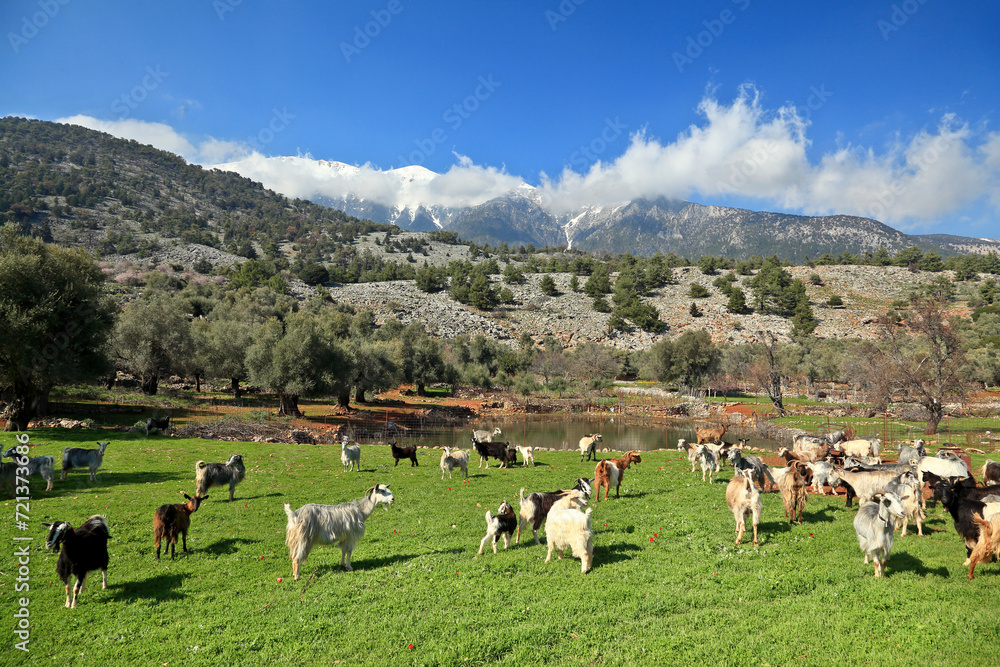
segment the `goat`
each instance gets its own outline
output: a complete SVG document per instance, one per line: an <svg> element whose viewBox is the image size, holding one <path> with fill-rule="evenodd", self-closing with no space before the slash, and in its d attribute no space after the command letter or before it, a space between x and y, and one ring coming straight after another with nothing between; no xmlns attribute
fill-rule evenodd
<svg viewBox="0 0 1000 667"><path fill-rule="evenodd" d="M919 438L915 440L914 445L903 445L900 449L898 458L898 462L912 465L916 465L920 458L926 456L926 451L924 441Z"/></svg>
<svg viewBox="0 0 1000 667"><path fill-rule="evenodd" d="M360 464L361 452L360 445L348 445L346 441L341 441L341 460L344 466L344 473L352 469L360 473Z"/></svg>
<svg viewBox="0 0 1000 667"><path fill-rule="evenodd" d="M111 442L98 442L99 449L89 449L70 447L64 448L63 452L61 480L66 481L68 470L75 468L88 468L90 475L90 481L96 481L96 472L101 466L106 448Z"/></svg>
<svg viewBox="0 0 1000 667"><path fill-rule="evenodd" d="M863 457L867 456L880 457L880 442L878 438L872 439L856 439L843 442L839 444L839 448L846 456Z"/></svg>
<svg viewBox="0 0 1000 667"><path fill-rule="evenodd" d="M914 520L918 530L918 536L922 536L922 520L927 517L920 507L920 485L915 474L911 469L902 472L886 486L886 492L894 494L899 498L904 511L904 519L895 527L902 528L901 537L905 537L909 520Z"/></svg>
<svg viewBox="0 0 1000 667"><path fill-rule="evenodd" d="M573 489L550 492L534 492L525 497L524 493L525 489L521 487L519 495L520 503L519 518L515 543L519 545L521 530L530 524L532 528L535 544L539 544L538 531L555 502L559 500L573 490L580 491L585 499L589 499L592 492L592 486L589 479L578 478Z"/></svg>
<svg viewBox="0 0 1000 667"><path fill-rule="evenodd" d="M411 462L411 467L419 466L416 452L418 448L414 445L407 447L398 447L395 441L390 441L389 444L391 450L391 454L395 462L394 467L398 466L399 459L409 459Z"/></svg>
<svg viewBox="0 0 1000 667"><path fill-rule="evenodd" d="M980 514L972 514L972 520L979 528L979 537L975 546L969 556L969 567L968 578L973 579L976 565L982 562L988 562L993 556L1000 558L1000 514L987 521Z"/></svg>
<svg viewBox="0 0 1000 667"><path fill-rule="evenodd" d="M481 430L474 430L472 434L472 440L475 442L493 442L493 436L502 434L502 430L498 427L493 429L493 431Z"/></svg>
<svg viewBox="0 0 1000 667"><path fill-rule="evenodd" d="M513 507L505 499L499 507L497 515L493 517L488 509L485 516L487 531L481 542L477 556L482 554L488 540L492 539L493 554L497 554L497 543L502 536L504 540L505 549L509 548L510 539L518 528L518 520L514 513Z"/></svg>
<svg viewBox="0 0 1000 667"><path fill-rule="evenodd" d="M581 572L585 574L591 567L593 560L593 532L591 528L591 518L592 508L588 508L584 514L580 508L585 502L580 491L572 491L554 504L549 512L546 528L546 534L548 546L547 556L544 562L549 563L554 550L561 561L564 550L570 549L573 556L581 559Z"/></svg>
<svg viewBox="0 0 1000 667"><path fill-rule="evenodd" d="M46 481L47 485L45 491L52 491L54 483L54 457L50 455L40 456L35 457L19 456L16 447L11 447L3 452L3 457L11 457L18 465L18 467L27 467L27 475L21 476L40 476Z"/></svg>
<svg viewBox="0 0 1000 667"><path fill-rule="evenodd" d="M930 472L939 477L947 479L953 477L965 478L970 476L969 468L960 460L949 460L935 457L923 456L917 463L917 473L921 486L924 484L926 472ZM926 509L926 498L922 502L922 507Z"/></svg>
<svg viewBox="0 0 1000 667"><path fill-rule="evenodd" d="M529 460L533 468L535 464L533 452L534 451L532 446L521 446L516 446L517 451L521 454L523 462L523 466L527 467L528 465Z"/></svg>
<svg viewBox="0 0 1000 667"><path fill-rule="evenodd" d="M720 442L727 429L727 425L724 424L716 428L697 428L695 429L697 444L700 445L711 442Z"/></svg>
<svg viewBox="0 0 1000 667"><path fill-rule="evenodd" d="M983 465L981 474L983 486L987 486L992 483L996 483L1000 482L1000 464L991 460L987 460Z"/></svg>
<svg viewBox="0 0 1000 667"><path fill-rule="evenodd" d="M724 442L714 443L705 443L704 446L711 451L715 458L716 462L715 472L719 472L720 467L728 456L729 452L733 450L733 444Z"/></svg>
<svg viewBox="0 0 1000 667"><path fill-rule="evenodd" d="M736 545L740 545L745 529L746 515L752 515L753 539L754 546L758 546L758 525L762 509L762 504L759 493L750 478L751 474L748 469L741 474L734 475L727 486L726 495L727 504L733 513L736 524Z"/></svg>
<svg viewBox="0 0 1000 667"><path fill-rule="evenodd" d="M677 447L678 451L687 451L687 458L691 464L691 473L695 472L695 467L698 460L697 446L689 444L685 439L682 438L677 441Z"/></svg>
<svg viewBox="0 0 1000 667"><path fill-rule="evenodd" d="M600 490L602 486L605 490L605 500L607 500L610 485L616 486L616 498L620 496L620 488L624 475L625 470L629 468L632 463L641 463L641 457L637 451L631 450L625 453L621 459L607 459L599 461L595 469L595 484L597 491L595 495L595 502L600 501Z"/></svg>
<svg viewBox="0 0 1000 667"><path fill-rule="evenodd" d="M732 461L734 469L738 472L745 470L751 470L752 480L760 485L760 490L764 492L765 480L770 481L772 491L775 484L775 480L770 471L769 467L763 463L762 458L752 455L744 455L740 449L733 448L729 452L729 459Z"/></svg>
<svg viewBox="0 0 1000 667"><path fill-rule="evenodd" d="M846 507L852 507L855 495L862 504L873 498L876 494L884 492L887 485L899 475L896 471L888 470L845 470L838 470L838 476L842 482L846 482L850 487L846 500Z"/></svg>
<svg viewBox="0 0 1000 667"><path fill-rule="evenodd" d="M836 495L835 487L839 482L839 478L833 465L824 461L819 461L815 462L805 462L804 464L811 472L813 476L813 480L812 485L815 493L820 493L826 496L826 491L823 485L829 485L833 494Z"/></svg>
<svg viewBox="0 0 1000 667"><path fill-rule="evenodd" d="M589 435L583 436L578 443L579 450L581 454L581 463L584 462L584 458L585 456L587 461L590 461L592 456L596 460L596 443L602 441L602 435L599 433L594 433Z"/></svg>
<svg viewBox="0 0 1000 667"><path fill-rule="evenodd" d="M790 463L788 472L782 476L779 486L784 507L784 512L791 523L795 521L797 512L798 517L797 521L801 526L802 520L802 510L808 500L805 485L800 470L803 463Z"/></svg>
<svg viewBox="0 0 1000 667"><path fill-rule="evenodd" d="M706 471L708 475L709 484L713 482L712 477L713 471L718 468L718 463L712 451L703 445L698 445L696 451L696 455L700 463L703 474L703 483L705 480Z"/></svg>
<svg viewBox="0 0 1000 667"><path fill-rule="evenodd" d="M473 438L472 441L474 449L480 456L479 467L482 467L483 462L486 461L486 468L489 469L489 457L496 458L500 463L500 467L506 467L508 443L504 442L480 441Z"/></svg>
<svg viewBox="0 0 1000 667"><path fill-rule="evenodd" d="M66 608L75 608L78 596L82 592L88 571L102 570L102 589L107 589L107 571L109 560L106 542L111 538L105 518L97 514L87 519L80 527L75 530L70 523L62 521L40 524L50 529L46 541L46 548L53 551L61 549L56 566L57 575L63 581L66 593ZM69 583L71 576L75 576L76 580L71 599Z"/></svg>
<svg viewBox="0 0 1000 667"><path fill-rule="evenodd" d="M234 453L225 464L219 463L208 463L199 460L196 464L195 470L196 474L196 496L204 496L209 489L216 486L229 486L229 501L233 502L235 487L245 478L245 469L242 456Z"/></svg>
<svg viewBox="0 0 1000 667"><path fill-rule="evenodd" d="M443 480L445 472L447 472L450 480L452 477L452 471L454 467L458 466L461 470L465 479L469 476L468 472L469 452L465 450L453 449L449 447L445 447L441 457L440 466L442 473L441 479Z"/></svg>
<svg viewBox="0 0 1000 667"><path fill-rule="evenodd" d="M293 580L299 581L300 564L304 563L315 544L327 544L338 546L342 552L341 566L347 571L353 571L350 560L354 547L364 536L366 521L379 503L393 504L395 498L387 485L377 484L367 490L363 498L336 505L307 504L292 512L289 503L283 504L287 518L286 540L293 566Z"/></svg>
<svg viewBox="0 0 1000 667"><path fill-rule="evenodd" d="M903 507L898 497L891 493L883 493L874 497L871 502L862 503L853 522L861 550L865 553L865 565L870 557L874 561L875 577L882 577L884 573L885 563L891 551L893 543L895 522L905 518Z"/></svg>
<svg viewBox="0 0 1000 667"><path fill-rule="evenodd" d="M185 493L184 496L188 502L179 504L166 504L159 507L154 514L154 544L156 548L156 559L160 560L161 544L161 539L166 539L167 547L170 551L172 561L175 557L175 547L179 536L181 537L183 552L188 552L186 545L186 538L190 525L190 517L208 497L197 495L193 498Z"/></svg>
<svg viewBox="0 0 1000 667"><path fill-rule="evenodd" d="M952 516L954 528L959 535L964 538L967 551L967 558L964 565L968 565L971 553L979 538L979 527L972 519L972 515L976 513L983 517L986 506L982 501L964 497L958 493L953 484L947 481L943 481L938 484L941 491L942 504Z"/></svg>
<svg viewBox="0 0 1000 667"><path fill-rule="evenodd" d="M822 460L826 457L830 450L830 445L818 438L812 437L804 437L793 441L793 452L802 462L813 462Z"/></svg>
<svg viewBox="0 0 1000 667"><path fill-rule="evenodd" d="M161 433L165 433L169 429L170 415L159 419L151 417L146 420L145 427L145 434L148 438L151 430L156 430Z"/></svg>

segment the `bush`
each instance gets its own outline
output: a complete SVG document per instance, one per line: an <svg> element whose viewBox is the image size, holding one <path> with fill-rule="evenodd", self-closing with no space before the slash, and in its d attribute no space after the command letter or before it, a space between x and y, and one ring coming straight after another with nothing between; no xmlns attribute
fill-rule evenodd
<svg viewBox="0 0 1000 667"><path fill-rule="evenodd" d="M844 305L843 299L838 295L834 294L826 302L828 306L833 307L839 307Z"/></svg>
<svg viewBox="0 0 1000 667"><path fill-rule="evenodd" d="M689 296L693 298L705 298L710 296L710 293L708 289L701 285L694 282L690 287Z"/></svg>

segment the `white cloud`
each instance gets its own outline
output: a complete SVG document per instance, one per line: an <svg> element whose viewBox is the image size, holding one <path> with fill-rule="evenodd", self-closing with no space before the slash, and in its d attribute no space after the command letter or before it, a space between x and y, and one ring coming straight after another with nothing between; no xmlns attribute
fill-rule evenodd
<svg viewBox="0 0 1000 667"><path fill-rule="evenodd" d="M662 141L643 130L632 134L627 150L613 161L595 163L583 174L567 168L553 178L543 173L537 192L547 209L560 214L588 205L613 205L637 198L671 197L712 204L725 195L758 200L760 209L792 210L815 215L839 213L873 217L901 229L917 229L956 215L983 201L1000 211L1000 132L981 136L949 114L942 117L937 127L923 131L910 138L897 138L880 150L848 143L811 161L808 155L810 121L798 108L764 109L756 89L745 85L731 104L721 103L709 94L698 106L703 120L679 133L673 141ZM320 194L335 198L349 194L390 206L462 206L478 204L524 186L523 180L501 168L479 165L461 154L447 171L440 175L418 166L385 171L369 164L354 166L302 157L267 157L239 142L208 138L194 143L167 125L133 120L103 121L86 116L59 119L142 142L180 154L190 161L236 171L290 197L310 198Z"/></svg>

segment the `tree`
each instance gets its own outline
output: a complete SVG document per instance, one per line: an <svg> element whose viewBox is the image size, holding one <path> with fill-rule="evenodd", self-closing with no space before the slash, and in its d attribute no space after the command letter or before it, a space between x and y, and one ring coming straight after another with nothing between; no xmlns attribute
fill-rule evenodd
<svg viewBox="0 0 1000 667"><path fill-rule="evenodd" d="M279 415L301 417L298 401L300 396L328 394L339 394L351 376L348 358L330 336L322 331L316 315L303 311L288 316L284 322L274 318L262 326L253 345L247 351L246 361L250 382L275 391L279 400Z"/></svg>
<svg viewBox="0 0 1000 667"><path fill-rule="evenodd" d="M426 386L425 385L446 380L446 370L444 361L442 356L440 344L437 340L424 336L413 345L412 366L412 380L416 387L417 395L424 395Z"/></svg>
<svg viewBox="0 0 1000 667"><path fill-rule="evenodd" d="M742 289L738 287L732 287L730 291L729 298L727 305L727 309L730 313L737 314L744 314L747 310L747 306L744 293Z"/></svg>
<svg viewBox="0 0 1000 667"><path fill-rule="evenodd" d="M689 296L693 298L706 298L710 296L710 291L703 286L697 283L692 283L689 292Z"/></svg>
<svg viewBox="0 0 1000 667"><path fill-rule="evenodd" d="M176 300L161 294L131 302L120 315L111 338L111 355L117 368L136 377L144 394L153 395L157 394L159 378L182 370L194 356L194 343L189 322Z"/></svg>
<svg viewBox="0 0 1000 667"><path fill-rule="evenodd" d="M105 344L114 322L115 306L102 293L103 273L83 250L68 251L19 234L16 225L8 224L0 228L0 400L6 404L0 417L7 420L7 430L25 430L31 417L46 414L49 391L54 385L90 381L110 371Z"/></svg>
<svg viewBox="0 0 1000 667"><path fill-rule="evenodd" d="M355 338L350 341L348 352L350 356L355 394L355 403L365 403L365 391L382 391L399 385L400 369L394 358L393 347L390 343L382 341L371 341Z"/></svg>
<svg viewBox="0 0 1000 667"><path fill-rule="evenodd" d="M946 402L961 401L968 389L964 366L966 362L965 349L957 328L957 323L946 320L946 301L918 298L900 327L890 317L884 316L879 319L878 325L883 344L880 348L900 390L908 397L922 406L927 414L926 435L934 434L944 414Z"/></svg>
<svg viewBox="0 0 1000 667"><path fill-rule="evenodd" d="M532 393L539 391L541 387L530 372L525 372L516 376L514 382L514 387L515 391L525 397L525 409L527 409L528 399Z"/></svg>
<svg viewBox="0 0 1000 667"><path fill-rule="evenodd" d="M692 302L689 309L689 314L693 317L697 318L702 316L702 313L695 302Z"/></svg>
<svg viewBox="0 0 1000 667"><path fill-rule="evenodd" d="M539 285L540 291L544 294L550 296L555 296L559 294L555 284L554 280L551 275L545 274L542 278Z"/></svg>
<svg viewBox="0 0 1000 667"><path fill-rule="evenodd" d="M298 275L301 280L307 284L313 286L329 282L330 278L329 272L323 264L314 263L307 265L300 271Z"/></svg>
<svg viewBox="0 0 1000 667"><path fill-rule="evenodd" d="M674 377L684 385L692 388L700 386L704 379L716 371L719 365L721 354L717 346L712 343L710 334L704 329L686 331L674 341L673 368Z"/></svg>
<svg viewBox="0 0 1000 667"><path fill-rule="evenodd" d="M779 345L776 335L770 331L757 331L755 337L757 344L757 358L751 362L747 370L748 379L767 395L780 416L784 416L786 411L783 405L783 393L782 386L783 374L779 361Z"/></svg>
<svg viewBox="0 0 1000 667"><path fill-rule="evenodd" d="M570 279L569 286L572 292L577 292L580 290L578 277L574 274Z"/></svg>

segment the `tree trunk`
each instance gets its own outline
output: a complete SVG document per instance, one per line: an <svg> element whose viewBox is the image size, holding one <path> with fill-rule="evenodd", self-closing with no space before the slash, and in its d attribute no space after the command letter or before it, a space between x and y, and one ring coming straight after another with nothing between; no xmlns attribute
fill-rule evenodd
<svg viewBox="0 0 1000 667"><path fill-rule="evenodd" d="M925 427L924 435L932 435L937 433L937 427L942 420L944 411L943 406L939 401L935 400L929 405L925 406L928 411L929 415L928 421Z"/></svg>
<svg viewBox="0 0 1000 667"><path fill-rule="evenodd" d="M31 417L31 411L28 403L23 396L11 396L2 413L0 413L0 419L6 419L5 431L26 431Z"/></svg>
<svg viewBox="0 0 1000 667"><path fill-rule="evenodd" d="M233 394L235 399L239 399L243 396L243 391L240 387L240 383L239 379L234 377L235 378L231 378L231 390Z"/></svg>
<svg viewBox="0 0 1000 667"><path fill-rule="evenodd" d="M201 377L199 374L195 374L194 378L195 380L196 389L196 393L201 393Z"/></svg>
<svg viewBox="0 0 1000 667"><path fill-rule="evenodd" d="M279 406L278 416L284 416L301 417L302 415L297 403L299 397L296 395L286 394L278 392Z"/></svg>
<svg viewBox="0 0 1000 667"><path fill-rule="evenodd" d="M32 417L47 415L49 388L39 389L24 385L20 381L15 381L14 386L5 396L6 404L0 415L0 419L6 420L5 431L25 431Z"/></svg>
<svg viewBox="0 0 1000 667"><path fill-rule="evenodd" d="M365 389L361 386L357 386L355 389L355 403L366 403L365 396Z"/></svg>
<svg viewBox="0 0 1000 667"><path fill-rule="evenodd" d="M141 391L146 395L153 395L157 394L158 388L158 381L159 377L156 373L152 375L140 377L140 381Z"/></svg>
<svg viewBox="0 0 1000 667"><path fill-rule="evenodd" d="M421 396L425 396L425 383L419 381L415 383L416 385L416 391L417 395Z"/></svg>
<svg viewBox="0 0 1000 667"><path fill-rule="evenodd" d="M350 389L348 388L337 395L338 406L345 409L349 408L350 398Z"/></svg>

